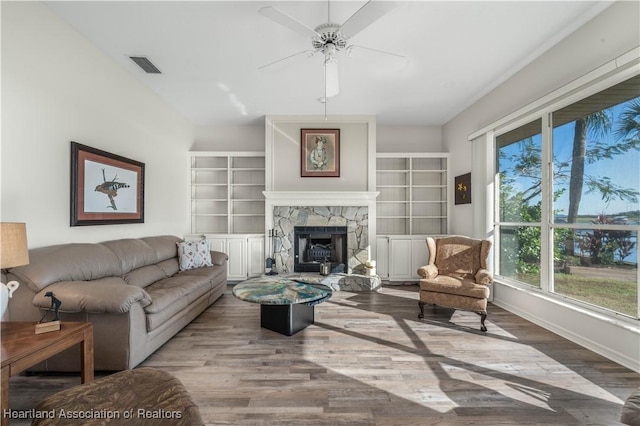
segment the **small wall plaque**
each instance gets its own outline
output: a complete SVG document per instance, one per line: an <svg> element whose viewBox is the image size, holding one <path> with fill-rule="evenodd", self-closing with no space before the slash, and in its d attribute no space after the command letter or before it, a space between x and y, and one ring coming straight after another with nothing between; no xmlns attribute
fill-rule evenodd
<svg viewBox="0 0 640 426"><path fill-rule="evenodd" d="M467 204L471 203L471 173L466 174L455 177L455 185L454 189L455 195L454 199L456 205L461 204Z"/></svg>

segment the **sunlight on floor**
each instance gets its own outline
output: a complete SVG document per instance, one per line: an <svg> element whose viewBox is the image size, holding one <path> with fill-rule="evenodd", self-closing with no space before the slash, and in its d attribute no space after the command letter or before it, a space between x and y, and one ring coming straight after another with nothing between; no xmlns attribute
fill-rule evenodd
<svg viewBox="0 0 640 426"><path fill-rule="evenodd" d="M620 399L579 374L580 366L565 366L538 349L535 338L519 336L493 323L490 316L487 321L489 333L477 333L478 318L472 313L455 311L448 320L444 314L441 318L409 319L402 315L376 313L374 317L368 318L364 308L362 317L352 318L340 327L319 322L315 324L344 334L346 339L354 341L349 344L363 348L371 347L370 358L363 354L358 357L372 359L376 356L390 360L388 365L372 370L369 360L362 364L369 366L361 369L352 362L344 366L336 365L335 359L326 362L314 355L310 360L336 373L396 397L416 403L443 414L475 404L502 407L518 406L522 409L529 407L556 413L566 399L594 399L594 405L605 401L615 404L623 404ZM505 350L526 360L536 360L533 368L546 370L548 374L531 378L526 365L500 362L494 355ZM403 375L414 374L408 364L416 364L415 373L425 377L425 385L418 388L403 383ZM406 298L408 304L417 303L417 293L386 287L384 292L391 297ZM381 340L377 331L389 327L399 328L405 332L390 339ZM342 297L328 302L336 306L353 307L360 305L356 298ZM451 335L467 334L469 339L446 339Z"/></svg>

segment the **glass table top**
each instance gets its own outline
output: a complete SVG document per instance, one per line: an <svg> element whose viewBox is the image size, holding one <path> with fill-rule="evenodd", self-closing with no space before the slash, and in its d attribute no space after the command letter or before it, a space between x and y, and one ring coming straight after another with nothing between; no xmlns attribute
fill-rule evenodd
<svg viewBox="0 0 640 426"><path fill-rule="evenodd" d="M232 292L238 299L249 302L263 304L274 304L278 305L287 304L316 304L324 301L331 297L332 291L330 287L320 284L311 284L298 282L282 278L260 277L251 279L237 284L233 286Z"/></svg>

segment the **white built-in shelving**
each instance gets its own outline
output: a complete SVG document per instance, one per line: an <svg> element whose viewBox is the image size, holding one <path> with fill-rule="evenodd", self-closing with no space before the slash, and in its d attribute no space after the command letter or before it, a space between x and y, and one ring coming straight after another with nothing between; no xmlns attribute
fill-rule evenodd
<svg viewBox="0 0 640 426"><path fill-rule="evenodd" d="M264 152L192 152L190 160L191 182L191 233L235 234L264 233L264 211L265 169Z"/></svg>
<svg viewBox="0 0 640 426"><path fill-rule="evenodd" d="M447 234L449 225L448 172L448 153L378 153L376 160L376 189L379 193L376 201L377 217L376 225L377 229L376 238L378 274L383 278L393 281L418 279L417 269L428 262L428 249L425 242L426 235L440 235Z"/></svg>
<svg viewBox="0 0 640 426"><path fill-rule="evenodd" d="M391 235L440 234L448 233L449 216L448 185L448 154L416 153L378 153L376 163L376 190L380 193L377 199L377 233Z"/></svg>
<svg viewBox="0 0 640 426"><path fill-rule="evenodd" d="M265 159L264 152L190 152L191 233L184 237L189 240L206 238L211 249L226 253L229 257L226 276L230 279L241 280L264 273L264 243L265 201L263 193L265 189Z"/></svg>

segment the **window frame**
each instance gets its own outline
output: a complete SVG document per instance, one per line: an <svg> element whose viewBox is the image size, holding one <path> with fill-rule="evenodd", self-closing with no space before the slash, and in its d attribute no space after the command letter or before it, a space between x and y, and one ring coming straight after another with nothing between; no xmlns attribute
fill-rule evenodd
<svg viewBox="0 0 640 426"><path fill-rule="evenodd" d="M552 113L640 74L638 50L613 61L533 103L509 115L495 123L469 136L470 141L485 136L489 139L494 155L488 158L493 163L490 167L493 172L493 217L489 219L489 225L493 231L495 276L497 281L534 293L540 294L601 315L637 325L640 321L640 269L637 274L637 310L635 318L603 307L585 302L554 292L553 243L553 229L565 229L569 228L584 229L584 224L557 224L553 222L553 206L549 194L553 193ZM541 222L501 222L500 217L500 189L498 183L497 156L498 150L496 141L499 136L539 119L542 120L541 132L542 140L542 177ZM500 226L531 226L540 227L541 237L540 272L540 288L508 277L500 275ZM608 229L628 230L640 234L640 225L602 225ZM640 247L636 247L637 254L636 263L640 257ZM598 229L598 225L594 224L589 229Z"/></svg>

